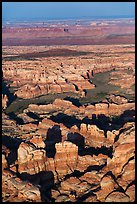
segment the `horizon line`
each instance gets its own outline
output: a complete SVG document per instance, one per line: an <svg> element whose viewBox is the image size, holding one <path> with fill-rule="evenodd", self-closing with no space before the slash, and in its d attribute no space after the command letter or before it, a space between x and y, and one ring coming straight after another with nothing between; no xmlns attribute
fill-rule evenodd
<svg viewBox="0 0 137 204"><path fill-rule="evenodd" d="M27 21L37 20L40 21L44 20L43 21L47 20L46 21L54 20L52 21L63 20L61 21L66 20L89 20L87 19L91 20L95 18L97 19L110 18L110 19L113 18L135 18L135 15L111 15L111 16L104 15L102 16L87 16L71 17L53 17L55 18L49 17L25 17L13 18L9 18L11 19L5 18L3 16L2 21Z"/></svg>

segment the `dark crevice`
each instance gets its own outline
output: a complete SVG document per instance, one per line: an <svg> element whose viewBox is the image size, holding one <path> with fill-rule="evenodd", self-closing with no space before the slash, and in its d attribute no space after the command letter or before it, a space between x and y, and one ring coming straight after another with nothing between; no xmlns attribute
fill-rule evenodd
<svg viewBox="0 0 137 204"><path fill-rule="evenodd" d="M122 173L124 168L127 164L128 165L129 162L135 158L135 156L132 156L132 157L128 159L128 160L123 166L121 171ZM119 178L123 175L120 175L116 178Z"/></svg>
<svg viewBox="0 0 137 204"><path fill-rule="evenodd" d="M110 195L114 192L120 192L129 197L122 188L118 188L114 190L109 193L105 198L105 201L107 199L109 195Z"/></svg>
<svg viewBox="0 0 137 204"><path fill-rule="evenodd" d="M17 159L17 151L19 147L19 146L23 140L18 138L14 138L7 136L2 136L2 144L8 148L10 149L10 153L7 158L7 161L9 165L13 164Z"/></svg>
<svg viewBox="0 0 137 204"><path fill-rule="evenodd" d="M65 175L64 180L63 178L64 181L70 178L71 177L77 177L78 178L84 174L84 172L80 172L79 170L74 170L72 173Z"/></svg>
<svg viewBox="0 0 137 204"><path fill-rule="evenodd" d="M78 91L79 91L79 89L77 85L73 83L74 87L75 85L75 90Z"/></svg>
<svg viewBox="0 0 137 204"><path fill-rule="evenodd" d="M135 185L135 180L132 181L132 182L128 184L125 190L126 193L127 189L133 185Z"/></svg>
<svg viewBox="0 0 137 204"><path fill-rule="evenodd" d="M46 137L46 140L44 141L46 145L46 156L49 158L54 158L54 157L56 153L55 144L61 142L62 140L62 136L61 132L60 127L59 125L54 125L53 127L48 129Z"/></svg>
<svg viewBox="0 0 137 204"><path fill-rule="evenodd" d="M85 138L80 134L76 132L72 133L68 133L67 136L67 140L78 146L78 154L80 151L80 149L84 150L85 142Z"/></svg>
<svg viewBox="0 0 137 204"><path fill-rule="evenodd" d="M38 187L40 191L41 197L42 202L54 202L55 200L53 197L52 199L51 190L54 186L55 185L54 180L54 175L52 171L42 171L36 174L31 175L27 173L23 173L19 174L18 172L18 176L21 180L26 181L28 181L33 184L33 185Z"/></svg>
<svg viewBox="0 0 137 204"><path fill-rule="evenodd" d="M131 129L131 126L130 126L126 128L122 128L119 132L119 133L115 138L114 143L118 141L120 135L125 132Z"/></svg>
<svg viewBox="0 0 137 204"><path fill-rule="evenodd" d="M21 125L25 124L24 123L23 119L17 116L14 112L10 112L9 114L8 112L8 115L11 120L15 120L16 122L16 124Z"/></svg>
<svg viewBox="0 0 137 204"><path fill-rule="evenodd" d="M115 176L112 172L113 171L110 171L106 173L102 178L102 179L106 176L108 175L111 176L111 177L118 186L119 187L115 190L123 193L125 193L125 191L122 187L122 185L121 187L117 181L117 178ZM112 193L112 192L111 191L111 193Z"/></svg>
<svg viewBox="0 0 137 204"><path fill-rule="evenodd" d="M108 147L108 148L104 146L100 147L102 148L97 147L97 148L92 147L86 148L82 148L84 149L79 150L79 155L82 156L89 155L93 156L94 155L99 156L97 155L102 154L106 155L111 158L113 157L113 146Z"/></svg>
<svg viewBox="0 0 137 204"><path fill-rule="evenodd" d="M74 98L70 97L66 97L63 99L71 102L72 102L72 104L78 107L82 106L82 105L79 101L79 99Z"/></svg>
<svg viewBox="0 0 137 204"><path fill-rule="evenodd" d="M83 175L88 172L95 171L93 170L99 171L105 167L106 165L106 163L99 166L100 165L92 165L87 167L87 169L86 169L82 172L78 171L80 170L75 170L71 173L66 175L63 179L63 181L69 179L71 177L75 177L79 179L79 177L83 176Z"/></svg>
<svg viewBox="0 0 137 204"><path fill-rule="evenodd" d="M105 164L103 164L99 166L100 165L96 165L88 166L87 168L84 172L84 173L94 171L94 170L99 172L99 171L105 167L106 165L106 161Z"/></svg>
<svg viewBox="0 0 137 204"><path fill-rule="evenodd" d="M84 194L84 195L77 197L76 203L77 202L82 202L88 198L92 196L95 197L97 196L93 193L93 190L88 191L90 192Z"/></svg>
<svg viewBox="0 0 137 204"><path fill-rule="evenodd" d="M4 81L2 81L2 94L6 95L4 94L6 94L8 98L8 101L7 106L9 106L16 98L16 96L12 93L10 92L8 84Z"/></svg>
<svg viewBox="0 0 137 204"><path fill-rule="evenodd" d="M17 148L18 149L21 142L23 142L23 140L18 138L15 138L7 136L3 135L5 136L2 136L2 144L11 150L16 150L17 152Z"/></svg>
<svg viewBox="0 0 137 204"><path fill-rule="evenodd" d="M127 122L134 122L135 120L134 116L135 114L135 110L131 110L127 111L124 111L124 113L118 116L112 117L111 115L110 117L106 116L103 114L99 114L98 116L94 114L91 114L91 119L86 116L82 120L77 118L75 115L72 115L70 116L63 113L59 113L55 116L51 116L50 119L55 122L59 123L63 123L67 128L71 128L74 124L75 125L80 128L80 125L83 123L92 125L96 125L99 129L103 130L104 132L105 137L107 137L107 131L118 130ZM117 140L119 136L116 136L115 141Z"/></svg>
<svg viewBox="0 0 137 204"><path fill-rule="evenodd" d="M81 122L81 120L77 119L76 116L72 115L74 116L70 116L63 113L59 113L55 116L51 116L50 119L55 122L60 123L62 123L68 128L72 127L74 125L82 123Z"/></svg>
<svg viewBox="0 0 137 204"><path fill-rule="evenodd" d="M42 120L38 117L38 115L32 112L27 112L26 114L33 119L40 121Z"/></svg>

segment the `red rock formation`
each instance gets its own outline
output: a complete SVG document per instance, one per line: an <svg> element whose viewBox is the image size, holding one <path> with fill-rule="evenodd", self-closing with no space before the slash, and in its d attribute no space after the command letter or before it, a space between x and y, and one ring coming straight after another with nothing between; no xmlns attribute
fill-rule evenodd
<svg viewBox="0 0 137 204"><path fill-rule="evenodd" d="M56 171L60 177L61 177L73 171L76 167L77 162L78 158L78 147L70 142L65 141L62 143L56 143L55 147L56 151L56 153L54 159L48 158L46 155L46 151L41 149L36 149L31 145L29 145L25 143L21 143L18 150L18 172L21 173L25 172L32 175L38 173L42 171L53 171L55 175Z"/></svg>
<svg viewBox="0 0 137 204"><path fill-rule="evenodd" d="M2 108L5 109L7 108L8 100L9 102L7 95L3 95L2 93Z"/></svg>
<svg viewBox="0 0 137 204"><path fill-rule="evenodd" d="M130 202L134 202L135 200L135 185L134 184L130 186L129 186L126 191L126 193L125 191L126 195L128 195L130 199Z"/></svg>
<svg viewBox="0 0 137 204"><path fill-rule="evenodd" d="M53 106L54 104L57 108L62 109L63 108L64 109L71 108L73 106L72 103L72 102L60 99L56 98L58 99L55 99L54 103L53 101Z"/></svg>
<svg viewBox="0 0 137 204"><path fill-rule="evenodd" d="M93 89L95 86L87 81L88 80L83 79L83 77L74 75L76 74L71 74L67 75L65 74L64 73L63 78L59 79L58 75L52 76L47 76L46 80L42 81L42 80L41 76L39 79L32 83L32 80L30 83L26 84L18 84L20 87L15 93L18 97L23 98L33 98L39 96L43 94L58 93L73 92L82 91L85 89ZM13 85L14 85L16 81L15 80ZM79 90L76 90L76 86L77 88ZM36 77L37 76L33 77L36 78ZM64 78L66 79L63 79Z"/></svg>
<svg viewBox="0 0 137 204"><path fill-rule="evenodd" d="M104 79L110 84L118 85L124 89L126 93L134 95L131 85L135 84L134 49L134 45L130 44L118 45L114 45L75 46L71 46L72 51L68 50L68 45L62 49L58 49L42 46L26 46L4 47L3 58L3 78L8 83L9 89L16 93L18 97L28 99L47 94L45 97L46 103L55 98L53 103L45 105L30 104L23 112L17 115L14 120L3 112L2 115L2 137L4 146L2 148L2 192L3 202L66 202L135 202L135 125L133 122L127 123L127 121L134 121L134 117L135 103L128 102L127 99L119 95L119 88L103 101L91 106L90 101L90 92L86 90L96 88L92 83L93 69L95 74L102 72ZM65 37L66 34L74 36L74 32L79 37L84 31L88 37L91 31L95 35L101 36L103 26L103 33L108 35L109 22L98 23L94 22L90 27L95 27L89 31L80 26L79 29L69 28L69 32L64 32L64 28L36 28L26 28L16 29L4 28L4 36L14 35L14 39L23 32L29 34L32 38L39 33L43 37L54 33L54 37L61 35ZM61 98L72 95L67 92L71 92L75 95L79 93L79 97L85 97L87 91L87 98L81 99L82 103L88 100L87 104L78 107L71 102L66 100L56 98L56 94L59 93ZM61 54L79 53L83 48L89 55L78 57L56 56L54 55ZM2 107L6 109L8 103L8 99L7 95L2 95ZM132 20L126 20L126 24L131 23L126 31L131 34ZM68 121L62 119L60 124L60 115L71 119ZM117 26L116 31L121 33L126 30L124 25L122 31ZM67 126L67 122L71 122L74 117L73 127ZM21 126L18 122L18 117L22 119L23 123ZM24 58L32 56L36 60L26 59ZM22 56L24 60L17 59L17 55ZM109 36L106 43L110 42L111 35ZM114 36L120 40L125 37ZM96 24L99 29L98 32L95 28ZM46 57L47 53L53 56ZM38 117L34 119L35 113ZM105 77L107 73L109 78ZM31 101L36 102L33 100L26 100Z"/></svg>
<svg viewBox="0 0 137 204"><path fill-rule="evenodd" d="M97 116L101 114L104 114L105 116L118 115L122 114L124 111L129 110L135 109L135 104L133 103L124 103L120 104L110 103L109 104L105 103L99 103L95 104L95 106L91 105L89 105L85 108L85 112L86 116L92 117L90 116L94 114Z"/></svg>
<svg viewBox="0 0 137 204"><path fill-rule="evenodd" d="M6 158L4 154L2 154L2 169L4 169L8 167L8 164Z"/></svg>
<svg viewBox="0 0 137 204"><path fill-rule="evenodd" d="M20 129L23 131L30 132L34 131L38 128L37 124L29 123L21 125L20 124Z"/></svg>
<svg viewBox="0 0 137 204"><path fill-rule="evenodd" d="M25 172L32 175L33 174L35 174L41 171L45 171L46 170L45 165L46 159L47 161L46 154L45 150L36 150L38 149L34 150L36 149L31 145L25 144L27 143L22 142L19 147L18 152L18 172L21 173Z"/></svg>
<svg viewBox="0 0 137 204"><path fill-rule="evenodd" d="M55 146L56 150L55 159L55 164L56 170L60 176L63 176L74 171L76 167L78 158L78 147L74 144L70 142L66 141L62 142L64 143L56 143Z"/></svg>
<svg viewBox="0 0 137 204"><path fill-rule="evenodd" d="M125 194L121 192L117 191L115 192L113 192L110 194L109 195L106 199L105 201L108 202L121 202L119 203L124 202L130 202L130 201L129 197Z"/></svg>
<svg viewBox="0 0 137 204"><path fill-rule="evenodd" d="M17 92L16 90L15 94L18 96L16 97L25 98L27 99L28 98L33 98L39 96L43 94L47 94L48 93L46 89L47 88L42 87L39 85L33 85L33 86L28 84L26 85L25 85L19 88Z"/></svg>
<svg viewBox="0 0 137 204"><path fill-rule="evenodd" d="M61 185L61 190L62 194L64 191L66 194L70 194L70 192L75 192L76 194L73 199L76 201L75 199L78 197L82 196L84 193L88 193L89 189L90 189L90 185L87 182L79 180L79 179L75 177L72 177L68 179L67 180L62 182Z"/></svg>
<svg viewBox="0 0 137 204"><path fill-rule="evenodd" d="M134 123L126 123L122 128L117 131L108 132L107 137L105 139L103 131L99 129L94 125L81 124L80 130L76 127L72 127L73 133L80 132L86 139L87 135L91 136L90 147L94 147L94 144L99 150L103 145L106 146L113 145L113 150L111 158L104 154L90 155L86 155L82 156L78 155L78 146L68 141L60 142L55 144L55 154L54 158L48 158L44 149L43 139L40 137L34 137L29 140L30 144L23 142L20 145L18 149L18 158L17 162L18 166L17 170L22 176L22 173L27 173L30 175L35 176L41 172L46 172L35 179L36 184L40 184L43 180L43 188L51 187L52 179L45 173L48 172L53 172L54 182L61 181L61 186L59 187L60 195L56 190L52 191L52 196L58 201L60 200L77 202L79 198L86 194L92 190L95 193L87 199L89 201L102 202L115 201L113 202L134 201L135 197L134 184L135 175L134 171L135 167L134 154L134 142L135 138L134 131ZM44 119L38 127L50 129L56 124L48 119ZM23 194L18 194L17 200L27 199L25 195L29 195L29 199L39 199L37 192L33 198L32 194L26 194L26 190L22 190ZM71 176L64 180L65 175L72 175L76 171L80 173L75 177ZM3 156L3 172L7 165ZM126 194L119 191L119 186L125 190ZM60 129L65 131L64 126L60 123ZM66 197L63 197L62 193L66 193ZM71 130L66 128L67 133ZM16 172L12 167L10 169ZM18 192L14 190L13 194ZM7 192L4 187L3 191ZM112 171L112 175L108 174ZM12 196L9 198L14 200ZM96 139L97 135L99 139ZM86 147L85 152L86 154Z"/></svg>
<svg viewBox="0 0 137 204"><path fill-rule="evenodd" d="M31 143L35 145L36 148L45 148L45 144L42 138L43 137L37 136L33 137L30 141Z"/></svg>
<svg viewBox="0 0 137 204"><path fill-rule="evenodd" d="M96 148L99 147L105 146L108 147L112 145L112 141L108 138L110 137L106 138L104 132L104 131L100 129L95 125L87 125L82 123L80 127L80 134L84 136L85 140L85 144Z"/></svg>
<svg viewBox="0 0 137 204"><path fill-rule="evenodd" d="M116 137L119 133L118 129L117 131L115 130L109 131L108 129L107 133L107 137L110 142L112 142L112 144L113 144Z"/></svg>
<svg viewBox="0 0 137 204"><path fill-rule="evenodd" d="M78 170L82 172L88 168L89 166L94 165L92 166L97 165L99 165L99 162L94 159L95 158L90 155L86 155L84 156L78 156L78 161L77 165L76 170Z"/></svg>
<svg viewBox="0 0 137 204"><path fill-rule="evenodd" d="M108 99L109 102L111 103L115 103L119 105L122 104L128 103L128 100L124 97L118 95L118 96L111 94Z"/></svg>
<svg viewBox="0 0 137 204"><path fill-rule="evenodd" d="M2 155L3 153L6 157L7 158L10 153L10 149L8 148L4 145L2 145Z"/></svg>
<svg viewBox="0 0 137 204"><path fill-rule="evenodd" d="M112 159L108 158L107 163L108 168L112 171L113 174L117 177L122 174L123 168L126 163L127 165L131 158L132 159L133 159L135 152L135 140L134 127L134 123L126 123L121 130L122 132L119 136L119 138L117 142L115 142L113 147L114 149L113 157Z"/></svg>
<svg viewBox="0 0 137 204"><path fill-rule="evenodd" d="M101 180L99 175L97 175L97 171L93 171L91 172L87 172L82 176L78 179L83 180L88 182L88 183L92 185L96 184L96 186L100 184L100 180Z"/></svg>
<svg viewBox="0 0 137 204"><path fill-rule="evenodd" d="M134 159L130 161L129 161L127 165L123 167L122 174L123 175L119 178L117 180L120 186L122 186L123 189L126 190L127 186L131 184L135 179L135 159Z"/></svg>
<svg viewBox="0 0 137 204"><path fill-rule="evenodd" d="M26 181L23 181L17 177L9 171L8 170L4 170L2 176L2 192L3 202L41 202L41 198L39 189L35 186L34 186L30 183Z"/></svg>
<svg viewBox="0 0 137 204"><path fill-rule="evenodd" d="M101 202L103 202L107 199L105 198L118 187L116 183L111 177L112 176L106 176L102 178L100 183L101 189L102 190L97 191L95 194L97 195L97 199Z"/></svg>

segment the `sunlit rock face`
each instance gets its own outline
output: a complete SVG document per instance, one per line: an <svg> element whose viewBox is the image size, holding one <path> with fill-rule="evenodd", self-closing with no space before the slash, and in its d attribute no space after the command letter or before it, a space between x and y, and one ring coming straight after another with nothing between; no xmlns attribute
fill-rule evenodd
<svg viewBox="0 0 137 204"><path fill-rule="evenodd" d="M4 169L8 167L8 164L6 158L4 154L2 154L2 169Z"/></svg>
<svg viewBox="0 0 137 204"><path fill-rule="evenodd" d="M38 150L34 147L25 143L21 143L18 150L18 169L19 173L26 172L30 174L35 174L39 172L39 171L43 171L47 170L45 168L46 154L45 150Z"/></svg>
<svg viewBox="0 0 137 204"><path fill-rule="evenodd" d="M117 96L112 94L112 95L109 96L108 100L110 103L123 104L127 103L128 102L127 98L121 96Z"/></svg>
<svg viewBox="0 0 137 204"><path fill-rule="evenodd" d="M21 175L21 173L25 173L33 175L42 171L51 171L55 173L57 172L60 177L65 175L75 170L78 160L78 147L74 144L70 142L66 141L62 142L64 143L56 143L54 149L55 147L55 154L53 159L50 155L50 158L48 158L48 157L45 150L43 149L36 149L36 147L29 145L25 143L21 143L18 150L18 171ZM29 140L34 143L34 137L33 140ZM41 141L42 146L43 146L43 143ZM43 147L39 147L39 148L43 148ZM52 162L52 166L51 164Z"/></svg>
<svg viewBox="0 0 137 204"><path fill-rule="evenodd" d="M132 166L128 164L128 163L132 161L134 166L134 162L135 146L135 142L134 144L135 138L135 128L134 123L126 123L121 130L121 134L119 134L119 139L115 142L113 146L114 150L113 157L112 159L108 159L108 168L110 168L113 174L117 177L121 174L125 172L126 166L124 165L127 165ZM134 171L133 173L133 178L134 176ZM130 168L129 166L129 170L130 171ZM129 174L131 173L129 172ZM127 168L128 170L128 167Z"/></svg>
<svg viewBox="0 0 137 204"><path fill-rule="evenodd" d="M55 159L55 166L56 170L60 176L63 175L63 176L74 171L77 165L78 159L78 147L74 144L70 142L66 141L62 142L64 143L56 143L55 147L56 151L55 157L54 161Z"/></svg>
<svg viewBox="0 0 137 204"><path fill-rule="evenodd" d="M26 80L26 76L21 76L24 81L31 80L31 81L31 82L23 85L23 84L16 83L16 80L12 85L12 86L17 85L19 86L19 89L15 92L16 96L22 98L27 99L37 97L44 94L50 94L61 93L74 92L82 94L83 90L90 89L94 89L95 87L95 85L90 83L88 80L89 79L84 79L80 74L76 73L70 73L72 72L68 70L70 69L65 69L65 70L62 74L61 70L59 71L54 75L53 76L51 72L49 77L49 73L46 73L45 71L44 77L40 73L39 77L38 74L34 74L32 82L31 77L31 74L27 75L30 79L28 77ZM61 78L60 76L61 73ZM38 80L37 78L38 76Z"/></svg>
<svg viewBox="0 0 137 204"><path fill-rule="evenodd" d="M7 108L8 100L9 102L7 95L3 95L2 93L2 108L5 109Z"/></svg>

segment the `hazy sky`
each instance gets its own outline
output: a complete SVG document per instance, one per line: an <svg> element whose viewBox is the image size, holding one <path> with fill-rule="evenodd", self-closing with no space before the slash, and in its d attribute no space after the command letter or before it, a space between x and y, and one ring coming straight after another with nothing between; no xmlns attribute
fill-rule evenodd
<svg viewBox="0 0 137 204"><path fill-rule="evenodd" d="M33 18L42 19L52 19L73 18L91 17L98 16L135 16L135 2L130 1L132 2L3 2L2 5L2 18L5 20L10 20L14 19L16 20Z"/></svg>

